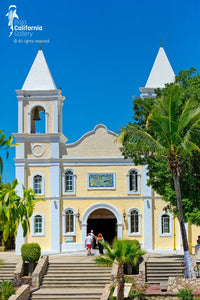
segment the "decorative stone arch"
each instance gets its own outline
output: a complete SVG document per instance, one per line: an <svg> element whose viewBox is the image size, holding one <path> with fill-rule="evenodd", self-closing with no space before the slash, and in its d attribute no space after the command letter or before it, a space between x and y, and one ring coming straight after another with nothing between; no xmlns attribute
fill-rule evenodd
<svg viewBox="0 0 200 300"><path fill-rule="evenodd" d="M83 214L81 222L82 240L83 244L84 243L87 233L87 222L89 215L93 212L98 209L106 209L112 212L113 213L117 220L117 237L118 239L122 239L123 235L123 220L121 215L117 208L110 204L104 203L96 203L87 208L86 210Z"/></svg>
<svg viewBox="0 0 200 300"><path fill-rule="evenodd" d="M29 107L28 114L28 133L31 133L31 114L34 107L40 106L44 109L45 117L45 133L48 133L48 123L49 115L47 107L42 103L38 103L40 102L36 103L35 103Z"/></svg>

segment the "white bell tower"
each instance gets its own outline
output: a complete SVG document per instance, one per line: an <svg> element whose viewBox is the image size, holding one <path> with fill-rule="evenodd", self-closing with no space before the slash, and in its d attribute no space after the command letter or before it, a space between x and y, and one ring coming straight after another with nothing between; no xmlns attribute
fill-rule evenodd
<svg viewBox="0 0 200 300"><path fill-rule="evenodd" d="M45 57L41 48L38 52L31 68L21 90L16 90L18 101L18 133L14 134L17 143L15 163L16 177L19 183L19 187L18 192L21 196L23 192L22 187L30 188L32 184L30 180L33 173L33 165L36 171L44 170L48 170L48 181L45 177L44 188L44 198L48 196L51 202L51 235L48 239L51 239L51 249L56 252L60 251L60 182L61 178L60 169L61 145L65 143L67 140L62 133L62 109L64 98L61 93L61 89L57 89L49 69ZM25 242L21 227L19 227L16 242L16 254L20 254L21 245Z"/></svg>

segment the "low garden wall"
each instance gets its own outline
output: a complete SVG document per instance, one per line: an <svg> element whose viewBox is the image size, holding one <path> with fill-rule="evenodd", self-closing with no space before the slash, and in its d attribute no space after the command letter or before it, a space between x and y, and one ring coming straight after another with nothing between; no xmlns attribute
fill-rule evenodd
<svg viewBox="0 0 200 300"><path fill-rule="evenodd" d="M179 299L176 295L164 294L147 294L141 299L146 300L177 300Z"/></svg>
<svg viewBox="0 0 200 300"><path fill-rule="evenodd" d="M40 287L40 284L43 276L46 271L48 265L49 259L49 257L47 256L42 256L39 260L35 269L31 276L23 276L24 272L24 263L21 257L22 256L20 256L17 263L15 271L14 284L15 286L19 286L24 284L27 285L31 285L34 287Z"/></svg>
<svg viewBox="0 0 200 300"><path fill-rule="evenodd" d="M169 277L168 282L168 286L167 291L169 292L178 293L179 290L184 289L187 285L191 290L196 291L200 291L200 278L195 278L197 279L191 278L183 278Z"/></svg>
<svg viewBox="0 0 200 300"><path fill-rule="evenodd" d="M14 295L10 296L8 300L29 300L30 298L30 286L28 285L22 285L16 292Z"/></svg>
<svg viewBox="0 0 200 300"><path fill-rule="evenodd" d="M43 276L46 271L49 261L49 257L48 256L44 256L40 258L36 267L33 273L32 274L32 286L35 287L40 287L40 284Z"/></svg>

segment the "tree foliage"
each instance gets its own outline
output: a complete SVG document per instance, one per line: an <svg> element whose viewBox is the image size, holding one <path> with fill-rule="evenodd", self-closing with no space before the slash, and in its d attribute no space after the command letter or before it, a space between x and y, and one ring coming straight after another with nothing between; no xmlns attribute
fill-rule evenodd
<svg viewBox="0 0 200 300"><path fill-rule="evenodd" d="M176 201L178 213L178 218L182 237L185 260L185 277L195 277L189 252L189 247L186 233L184 216L183 212L182 199L180 183L180 178L182 170L183 170L182 165L186 158L191 157L196 150L200 153L199 143L200 123L200 105L197 98L193 94L186 99L183 96L182 86L172 83L162 90L154 101L153 106L141 99L135 100L139 107L147 111L148 115L146 119L146 123L144 127L134 124L128 125L122 129L121 133L118 138L123 144L130 144L134 153L139 152L142 157L160 160L164 158L167 162L173 178L174 187L176 195ZM183 99L185 99L185 103L183 103Z"/></svg>
<svg viewBox="0 0 200 300"><path fill-rule="evenodd" d="M16 179L12 183L2 184L1 182L0 189L0 229L3 233L3 240L6 242L9 236L16 236L18 227L21 222L22 225L24 238L26 236L27 232L30 227L29 219L33 213L34 208L36 203L43 199L36 198L34 192L30 189L26 190L23 186L23 197L18 196L16 190L18 183Z"/></svg>
<svg viewBox="0 0 200 300"><path fill-rule="evenodd" d="M6 157L7 159L9 155L9 151L8 151L10 147L12 147L16 146L16 144L12 144L13 138L13 137L11 134L7 140L3 130L0 130L0 150L5 150L6 152ZM3 171L3 160L1 156L0 157L0 175L2 175Z"/></svg>
<svg viewBox="0 0 200 300"><path fill-rule="evenodd" d="M167 201L166 209L170 209L176 216L178 212L176 205L176 197L173 178L169 168L168 162L163 157L157 158L150 156L148 151L145 153L140 151L136 151L131 143L124 143L121 149L124 156L132 158L135 164L148 164L148 173L149 177L148 184L152 186L153 190L162 196L163 200ZM200 157L200 153L193 151L191 157L185 157L181 164L180 184L181 188L184 220L193 224L200 225L200 163L199 165ZM176 83L179 87L179 100L178 98L179 109L181 110L189 98L198 105L200 104L200 75L196 73L194 67L189 70L180 71L178 76L176 76ZM134 112L133 117L135 121L134 123L129 122L128 126L132 126L144 128L146 123L149 112L146 107L152 107L153 103L159 98L165 96L168 92L170 85L165 85L168 87L162 90L158 89L156 91L157 97L142 100L146 105L145 108L140 105L141 99L139 98L133 100L133 110ZM200 136L198 133L195 138L195 143L200 146Z"/></svg>

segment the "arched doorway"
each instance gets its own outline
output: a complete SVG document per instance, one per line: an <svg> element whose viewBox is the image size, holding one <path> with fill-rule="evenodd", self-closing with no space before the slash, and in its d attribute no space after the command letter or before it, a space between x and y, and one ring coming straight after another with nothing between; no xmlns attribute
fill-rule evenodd
<svg viewBox="0 0 200 300"><path fill-rule="evenodd" d="M94 211L89 215L87 223L87 233L93 230L95 235L98 235L98 233L102 233L105 240L111 244L114 238L117 237L117 220L115 216L112 212L107 209L98 209Z"/></svg>
<svg viewBox="0 0 200 300"><path fill-rule="evenodd" d="M84 244L88 229L89 229L88 224L88 220L91 214L92 217L92 213L98 210L102 210L103 209L114 215L116 219L116 235L118 239L122 239L123 237L123 221L122 217L120 213L116 207L110 204L106 203L97 203L88 207L85 211L82 216L81 223L82 241ZM107 232L109 229L110 228L107 228ZM94 228L90 228L93 229L94 231Z"/></svg>

